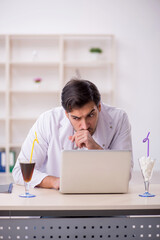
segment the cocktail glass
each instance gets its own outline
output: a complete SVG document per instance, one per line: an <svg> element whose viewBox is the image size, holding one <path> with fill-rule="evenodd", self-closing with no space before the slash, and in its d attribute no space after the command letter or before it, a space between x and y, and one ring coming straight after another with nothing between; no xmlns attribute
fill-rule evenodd
<svg viewBox="0 0 160 240"><path fill-rule="evenodd" d="M31 198L37 196L33 194L31 194L29 192L29 184L32 178L33 173L35 165L35 161L32 160L31 164L29 161L22 159L19 160L19 161L22 174L24 182L25 188L25 193L18 196L21 196L19 197Z"/></svg>
<svg viewBox="0 0 160 240"><path fill-rule="evenodd" d="M142 174L144 181L145 191L144 193L139 195L141 197L153 197L156 195L149 193L149 189L150 181L152 176L153 168L155 163L155 159L153 159L150 157L141 157L139 160L139 162Z"/></svg>

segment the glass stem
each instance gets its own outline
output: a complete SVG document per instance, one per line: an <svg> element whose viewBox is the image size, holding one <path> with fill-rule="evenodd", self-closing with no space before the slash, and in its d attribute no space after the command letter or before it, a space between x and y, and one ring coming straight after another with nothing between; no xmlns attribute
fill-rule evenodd
<svg viewBox="0 0 160 240"><path fill-rule="evenodd" d="M24 182L25 186L25 194L28 195L29 193L29 183L28 182Z"/></svg>
<svg viewBox="0 0 160 240"><path fill-rule="evenodd" d="M145 192L149 192L149 181L145 181L144 183L145 187Z"/></svg>

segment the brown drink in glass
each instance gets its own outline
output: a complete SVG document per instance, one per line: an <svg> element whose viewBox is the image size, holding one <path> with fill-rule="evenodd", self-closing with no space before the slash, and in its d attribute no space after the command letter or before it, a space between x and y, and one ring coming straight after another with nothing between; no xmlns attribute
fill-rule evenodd
<svg viewBox="0 0 160 240"><path fill-rule="evenodd" d="M19 160L19 161L22 174L24 182L25 188L25 194L20 195L20 197L24 197L28 198L35 197L35 195L29 193L29 182L31 181L32 177L34 171L35 163L34 161L30 162L26 160L22 159Z"/></svg>
<svg viewBox="0 0 160 240"><path fill-rule="evenodd" d="M30 182L30 180L31 180L35 165L35 163L31 162L33 163L25 163L21 162L20 164L21 170L23 177L24 181L26 182Z"/></svg>

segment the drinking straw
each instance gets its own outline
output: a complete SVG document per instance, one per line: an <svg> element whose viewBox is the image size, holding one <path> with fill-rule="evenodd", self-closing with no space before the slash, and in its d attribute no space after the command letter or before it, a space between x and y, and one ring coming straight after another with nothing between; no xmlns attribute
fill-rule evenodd
<svg viewBox="0 0 160 240"><path fill-rule="evenodd" d="M149 136L150 132L148 132L147 136L144 140L143 138L143 142L144 144L147 140L148 141L147 148L147 157L149 157Z"/></svg>
<svg viewBox="0 0 160 240"><path fill-rule="evenodd" d="M34 140L32 145L32 149L30 159L30 164L32 162L32 158L33 152L35 141L38 143L39 143L37 136L37 135L36 131L35 134L36 138Z"/></svg>

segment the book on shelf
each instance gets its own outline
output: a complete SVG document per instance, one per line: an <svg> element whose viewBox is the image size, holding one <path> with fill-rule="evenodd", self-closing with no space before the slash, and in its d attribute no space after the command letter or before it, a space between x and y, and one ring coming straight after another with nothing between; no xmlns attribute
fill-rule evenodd
<svg viewBox="0 0 160 240"><path fill-rule="evenodd" d="M9 156L9 170L11 173L13 169L15 164L16 158L16 153L14 151L10 151Z"/></svg>
<svg viewBox="0 0 160 240"><path fill-rule="evenodd" d="M5 172L6 161L5 160L5 153L6 152L2 151L0 153L0 172Z"/></svg>
<svg viewBox="0 0 160 240"><path fill-rule="evenodd" d="M0 172L6 172L6 153L3 151L1 151L0 154ZM16 158L16 153L14 151L10 151L9 156L9 172L12 172L13 168L15 164Z"/></svg>

